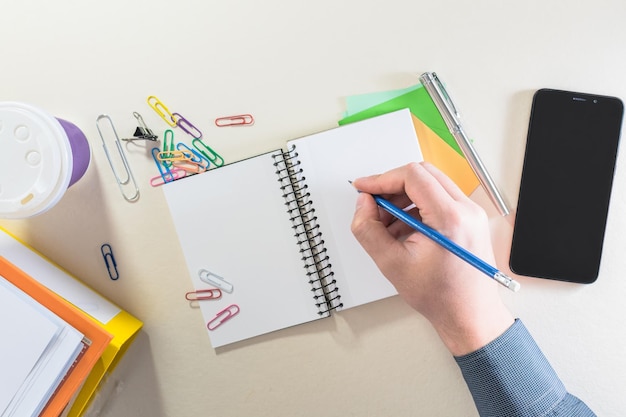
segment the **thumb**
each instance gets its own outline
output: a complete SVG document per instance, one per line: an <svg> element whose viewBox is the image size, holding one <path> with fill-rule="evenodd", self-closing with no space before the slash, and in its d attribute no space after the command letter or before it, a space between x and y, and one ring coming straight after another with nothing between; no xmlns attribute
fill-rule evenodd
<svg viewBox="0 0 626 417"><path fill-rule="evenodd" d="M396 252L392 247L400 244L389 232L383 223L381 222L379 209L375 201L371 195L366 193L359 193L356 204L356 208L351 227L352 233L371 258L375 261L379 268L384 269L385 260L389 255Z"/></svg>

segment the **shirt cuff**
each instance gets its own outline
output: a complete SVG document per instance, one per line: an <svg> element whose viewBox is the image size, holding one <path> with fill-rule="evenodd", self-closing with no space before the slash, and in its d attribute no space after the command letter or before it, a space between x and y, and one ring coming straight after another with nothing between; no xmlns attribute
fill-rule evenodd
<svg viewBox="0 0 626 417"><path fill-rule="evenodd" d="M564 386L521 321L517 318L513 325L500 336L482 348L463 356L455 357L481 416L546 415L566 397L567 392Z"/></svg>

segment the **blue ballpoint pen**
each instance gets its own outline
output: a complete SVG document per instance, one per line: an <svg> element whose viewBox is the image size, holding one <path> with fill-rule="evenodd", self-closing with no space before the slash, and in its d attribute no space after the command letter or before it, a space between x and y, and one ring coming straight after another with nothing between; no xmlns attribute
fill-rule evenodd
<svg viewBox="0 0 626 417"><path fill-rule="evenodd" d="M516 281L455 243L434 229L426 225L392 203L385 199L377 195L372 195L377 204L386 211L395 217L432 240L460 258L495 280L502 285L515 292L520 289L520 284Z"/></svg>

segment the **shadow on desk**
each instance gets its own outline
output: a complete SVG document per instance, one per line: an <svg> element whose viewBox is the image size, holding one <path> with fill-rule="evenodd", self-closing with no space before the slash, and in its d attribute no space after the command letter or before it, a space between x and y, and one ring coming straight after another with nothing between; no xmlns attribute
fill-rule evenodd
<svg viewBox="0 0 626 417"><path fill-rule="evenodd" d="M316 335L327 335L326 342L344 349L349 349L362 343L370 333L375 333L394 324L403 325L399 322L410 321L412 326L416 321L421 325L430 326L421 315L412 309L398 296L393 296L388 298L376 301L345 310L336 311L329 317L298 325L255 337L215 349L217 355L244 349L247 347L265 343L273 343L281 339L294 339Z"/></svg>
<svg viewBox="0 0 626 417"><path fill-rule="evenodd" d="M3 221L8 230L16 234L18 238L31 246L80 279L88 281L94 274L92 259L101 263L103 256L99 253L101 244L113 228L113 221L109 208L111 202L107 200L102 182L108 180L102 177L94 157L87 171L81 179L69 188L59 202L47 211L36 216L21 220L9 220ZM93 251L94 257L89 256Z"/></svg>
<svg viewBox="0 0 626 417"><path fill-rule="evenodd" d="M106 377L84 417L142 416L165 417L157 375L155 371L155 362L150 344L149 336L145 331L141 331L113 372Z"/></svg>

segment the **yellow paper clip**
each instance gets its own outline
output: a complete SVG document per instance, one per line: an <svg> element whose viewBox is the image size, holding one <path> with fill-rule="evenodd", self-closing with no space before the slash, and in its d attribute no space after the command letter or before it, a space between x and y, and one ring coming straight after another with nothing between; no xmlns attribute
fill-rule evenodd
<svg viewBox="0 0 626 417"><path fill-rule="evenodd" d="M191 152L178 150L168 150L164 151L158 152L156 158L160 161L167 161L171 162L178 161L190 161L193 156Z"/></svg>
<svg viewBox="0 0 626 417"><path fill-rule="evenodd" d="M134 202L138 200L140 195L138 187L131 170L115 128L111 119L108 115L99 115L96 122L97 129L100 135L105 153L115 177L119 188L124 198L125 199L130 202ZM119 175L107 146L107 141L113 141L118 151L122 165L125 171L124 176L127 178L123 179ZM129 188L127 186L134 188L133 194L128 196L124 188ZM108 128L102 126L103 121L108 121ZM103 133L103 129L107 129L110 131L105 135ZM109 139L105 139L106 135Z"/></svg>
<svg viewBox="0 0 626 417"><path fill-rule="evenodd" d="M227 321L229 320L240 312L239 306L235 304L232 304L216 314L215 318L207 323L207 329L211 331L216 329Z"/></svg>
<svg viewBox="0 0 626 417"><path fill-rule="evenodd" d="M224 162L223 158L213 150L204 142L201 139L197 138L192 140L192 145L213 164L217 167L223 166Z"/></svg>
<svg viewBox="0 0 626 417"><path fill-rule="evenodd" d="M172 127L176 127L177 121L175 117L169 110L157 97L153 96L149 96L147 99L147 103L166 123Z"/></svg>

